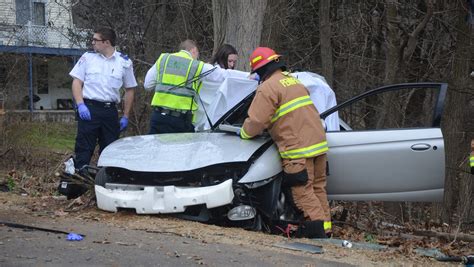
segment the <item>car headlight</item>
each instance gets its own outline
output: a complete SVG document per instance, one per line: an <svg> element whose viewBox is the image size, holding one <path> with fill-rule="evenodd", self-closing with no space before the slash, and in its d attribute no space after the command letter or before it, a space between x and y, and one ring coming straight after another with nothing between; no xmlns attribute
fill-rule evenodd
<svg viewBox="0 0 474 267"><path fill-rule="evenodd" d="M232 221L238 221L251 219L255 217L256 216L256 212L255 208L252 207L247 205L240 205L236 207L235 207L228 212L227 215L228 219Z"/></svg>

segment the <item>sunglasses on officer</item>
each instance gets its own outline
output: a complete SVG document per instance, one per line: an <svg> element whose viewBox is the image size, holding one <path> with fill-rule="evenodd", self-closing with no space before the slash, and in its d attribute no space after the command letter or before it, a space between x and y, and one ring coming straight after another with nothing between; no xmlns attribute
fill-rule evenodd
<svg viewBox="0 0 474 267"><path fill-rule="evenodd" d="M91 42L95 43L93 42L103 42L108 41L106 39L102 39L93 38L92 37Z"/></svg>

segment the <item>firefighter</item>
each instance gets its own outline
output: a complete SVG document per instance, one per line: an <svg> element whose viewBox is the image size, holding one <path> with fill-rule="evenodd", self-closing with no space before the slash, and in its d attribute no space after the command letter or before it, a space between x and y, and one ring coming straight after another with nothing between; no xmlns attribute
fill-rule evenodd
<svg viewBox="0 0 474 267"><path fill-rule="evenodd" d="M246 73L240 71L216 67L198 60L199 56L199 51L195 42L191 40L185 40L179 45L180 51L176 53L162 53L159 57L157 61L148 71L145 78L144 86L146 90L156 90L151 103L153 110L150 122L150 127L149 134L165 133L194 132L194 115L198 108L199 96L203 81L216 82L221 83L228 77L246 77Z"/></svg>
<svg viewBox="0 0 474 267"><path fill-rule="evenodd" d="M298 230L299 236L311 238L326 238L326 233L331 231L330 212L325 188L326 184L326 154L328 147L324 130L318 112L310 98L308 90L295 78L286 72L286 67L274 50L266 47L257 47L250 56L251 71L259 75L261 83L257 89L255 96L248 111L248 116L238 134L244 139L250 139L260 134L267 128L278 148L282 161L283 171L283 185L291 188L292 197L296 205L304 214L305 221L300 225Z"/></svg>
<svg viewBox="0 0 474 267"><path fill-rule="evenodd" d="M471 174L474 174L474 139L472 139L471 142L471 149L470 158L469 163L470 161L470 166Z"/></svg>

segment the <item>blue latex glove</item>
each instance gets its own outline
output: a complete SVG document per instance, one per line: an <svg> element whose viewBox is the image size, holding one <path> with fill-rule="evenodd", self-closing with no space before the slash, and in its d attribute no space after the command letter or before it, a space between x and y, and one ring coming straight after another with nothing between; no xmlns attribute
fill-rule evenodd
<svg viewBox="0 0 474 267"><path fill-rule="evenodd" d="M239 128L236 132L236 133L240 138L241 134L240 135L241 132L241 128Z"/></svg>
<svg viewBox="0 0 474 267"><path fill-rule="evenodd" d="M91 115L89 110L85 104L84 103L80 103L78 106L78 110L79 116L82 120L87 120L87 121L91 120Z"/></svg>
<svg viewBox="0 0 474 267"><path fill-rule="evenodd" d="M83 237L81 235L74 233L69 233L67 236L67 240L70 241L79 241L83 240Z"/></svg>
<svg viewBox="0 0 474 267"><path fill-rule="evenodd" d="M260 76L256 73L255 72L254 80L259 81L260 81Z"/></svg>
<svg viewBox="0 0 474 267"><path fill-rule="evenodd" d="M128 125L128 118L125 116L123 116L120 120L120 132L126 130L126 129Z"/></svg>

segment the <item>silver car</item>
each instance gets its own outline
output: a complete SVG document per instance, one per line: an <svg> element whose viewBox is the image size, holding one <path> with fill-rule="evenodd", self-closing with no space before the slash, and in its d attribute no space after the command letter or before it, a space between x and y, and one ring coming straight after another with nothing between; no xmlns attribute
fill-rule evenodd
<svg viewBox="0 0 474 267"><path fill-rule="evenodd" d="M283 222L291 222L299 219L300 214L292 202L287 188L281 187L281 177L282 169L279 154L271 139L266 135L250 140L242 140L232 130L241 126L253 97L253 93L244 98L213 124L212 131L193 133L146 135L122 138L108 146L101 154L98 165L102 167L96 177L95 189L99 209L115 212L119 209L132 209L141 214L174 213L186 219L234 224L253 229L260 229ZM443 136L440 127L440 123L447 87L445 83L413 83L386 86L366 92L321 113L321 120L338 111L341 123L341 130L326 132L329 146L327 186L328 198L334 200L377 201L443 201L445 160Z"/></svg>

